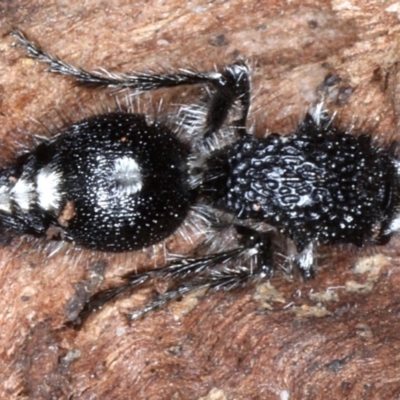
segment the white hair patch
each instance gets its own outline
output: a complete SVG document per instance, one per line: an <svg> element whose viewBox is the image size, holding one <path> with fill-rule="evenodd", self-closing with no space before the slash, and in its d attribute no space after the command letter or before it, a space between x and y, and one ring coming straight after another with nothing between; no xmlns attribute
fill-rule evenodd
<svg viewBox="0 0 400 400"><path fill-rule="evenodd" d="M394 232L399 232L400 230L400 213L399 213L394 217L385 233L386 234L390 234Z"/></svg>
<svg viewBox="0 0 400 400"><path fill-rule="evenodd" d="M0 187L0 211L5 211L3 212L11 213L12 209L11 208L11 200L9 190L10 189L6 186L4 185Z"/></svg>
<svg viewBox="0 0 400 400"><path fill-rule="evenodd" d="M117 188L121 191L123 195L129 195L134 194L138 192L142 189L143 185L142 177L139 165L132 157L125 156L115 160L114 165L113 178L117 184Z"/></svg>
<svg viewBox="0 0 400 400"><path fill-rule="evenodd" d="M37 200L39 206L46 211L55 210L59 208L61 200L60 185L62 181L62 173L55 171L50 167L48 166L41 169L38 173L36 178L36 182Z"/></svg>
<svg viewBox="0 0 400 400"><path fill-rule="evenodd" d="M313 251L313 243L310 243L304 250L297 255L296 260L296 261L302 270L306 271L310 271L314 262Z"/></svg>
<svg viewBox="0 0 400 400"><path fill-rule="evenodd" d="M26 180L27 179L19 178L10 192L12 198L17 204L21 209L21 210L28 211L35 196L33 183Z"/></svg>

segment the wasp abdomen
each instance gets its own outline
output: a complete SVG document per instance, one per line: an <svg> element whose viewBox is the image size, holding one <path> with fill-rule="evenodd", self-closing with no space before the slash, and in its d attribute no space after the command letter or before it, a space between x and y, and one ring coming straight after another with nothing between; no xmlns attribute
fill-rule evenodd
<svg viewBox="0 0 400 400"><path fill-rule="evenodd" d="M41 144L33 152L18 159L14 168L3 172L0 183L0 200L1 220L5 228L22 232L60 236L93 249L120 251L137 249L151 245L165 238L175 231L187 214L192 197L188 182L187 162L188 150L165 126L147 123L144 116L120 112L94 116L71 125L50 141Z"/></svg>

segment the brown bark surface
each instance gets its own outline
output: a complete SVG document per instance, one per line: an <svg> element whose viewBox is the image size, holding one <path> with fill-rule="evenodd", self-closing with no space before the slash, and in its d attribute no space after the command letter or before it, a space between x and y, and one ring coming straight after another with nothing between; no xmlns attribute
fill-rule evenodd
<svg viewBox="0 0 400 400"><path fill-rule="evenodd" d="M2 235L0 254L0 398L5 399L238 399L389 399L400 398L400 241L394 237L387 246L364 249L325 249L320 258L317 276L313 281L289 280L278 273L270 282L230 293L193 294L130 325L123 314L145 300L147 293L140 291L107 307L89 319L79 332L64 326L77 309L83 286L106 287L128 270L154 267L160 251L158 247L142 252L114 255L84 250L70 244L60 245L28 237L12 238ZM290 2L237 0L208 2L196 1L95 1L18 0L0 3L0 150L2 163L10 161L17 150L33 143L33 134L48 135L64 122L103 110L113 103L110 94L74 87L68 79L44 73L44 66L25 57L6 33L16 26L54 55L86 68L106 67L119 71L185 67L204 69L227 64L241 56L250 60L253 70L253 103L250 119L258 136L270 131L289 133L311 105L323 98L330 113L338 112L335 121L344 128L373 134L382 145L398 139L400 79L400 8L399 3L361 0L309 1L294 0ZM164 105L185 103L202 93L199 87L157 92L139 104L143 111L162 96ZM168 241L167 245L172 251L190 252L192 244Z"/></svg>

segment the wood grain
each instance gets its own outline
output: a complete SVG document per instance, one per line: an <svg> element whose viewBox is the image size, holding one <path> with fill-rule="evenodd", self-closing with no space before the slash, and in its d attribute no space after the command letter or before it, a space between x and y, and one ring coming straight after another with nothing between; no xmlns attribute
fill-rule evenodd
<svg viewBox="0 0 400 400"><path fill-rule="evenodd" d="M27 237L13 239L3 235L0 251L0 397L10 399L247 399L386 399L400 397L400 305L399 242L395 237L387 246L367 249L324 249L317 276L314 281L289 280L278 274L269 283L225 294L192 295L129 325L123 314L146 299L147 293L141 291L106 308L88 320L79 332L66 327L64 323L78 311L84 287L106 287L127 271L153 267L161 250L157 248L144 252L115 255L91 252L66 244L57 249L57 245ZM346 129L373 134L381 145L398 139L399 115L400 6L396 3L376 1L256 1L242 0L203 2L199 0L99 1L18 0L0 3L0 150L3 163L11 161L15 151L33 143L33 134L50 135L64 122L111 107L114 101L109 93L100 93L73 86L68 79L44 73L45 67L26 58L6 33L16 26L54 55L86 68L106 67L119 71L187 67L210 69L242 57L250 60L253 70L253 104L250 120L256 135L263 136L268 131L289 133L311 105L323 99L330 113L337 112L335 122ZM201 95L201 88L184 88L172 91L159 91L141 101L139 108L144 111L163 97L165 106L185 103ZM190 252L190 243L176 243L171 238L166 246L175 251Z"/></svg>

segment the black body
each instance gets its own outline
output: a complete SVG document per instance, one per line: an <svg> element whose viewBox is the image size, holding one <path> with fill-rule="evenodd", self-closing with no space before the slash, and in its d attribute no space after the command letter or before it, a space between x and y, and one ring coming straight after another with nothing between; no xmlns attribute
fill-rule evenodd
<svg viewBox="0 0 400 400"><path fill-rule="evenodd" d="M297 265L305 278L313 275L313 251L317 245L382 243L400 228L400 163L390 151L375 146L368 135L352 135L333 126L332 121L318 106L290 136L271 134L258 139L245 131L250 104L250 71L245 63L239 61L216 72L199 72L186 70L165 74L90 72L70 65L53 57L28 40L21 32L13 31L13 35L30 56L48 64L49 71L72 77L80 84L95 87L125 88L138 92L183 85L207 84L212 87L210 98L203 112L193 111L193 125L178 121L176 131L189 130L188 137L197 137L186 146L166 124L148 123L145 116L123 112L98 115L70 125L53 139L18 159L14 166L0 174L0 223L5 230L61 237L93 249L111 251L123 251L147 247L160 241L176 231L190 212L200 205L208 209L202 220L209 218L209 226L200 234L214 234L215 240L205 238L193 251L194 256L175 259L165 266L143 273L127 273L125 284L101 291L90 298L78 316L83 319L112 299L153 278L174 280L176 286L130 317L135 318L194 288L202 286L227 290L271 274L274 269L274 240L278 237L291 238L298 252L287 256L288 263ZM218 235L227 225L235 231L235 243L216 245Z"/></svg>
<svg viewBox="0 0 400 400"><path fill-rule="evenodd" d="M393 205L397 203L397 171L389 154L373 146L369 136L352 136L331 125L330 119L325 117L317 124L309 114L293 135L287 137L276 134L270 134L264 139L257 139L251 136L245 136L234 144L210 156L207 162L208 170L205 181L205 192L213 197L213 204L235 215L240 219L254 219L267 222L278 228L280 232L290 237L296 244L298 251L302 251L310 242L317 241L322 244L350 243L360 246L369 241L377 243L385 240L385 234L394 212Z"/></svg>

